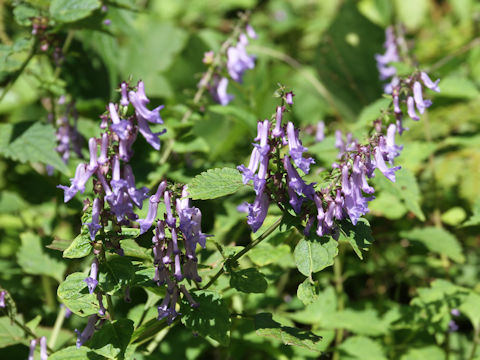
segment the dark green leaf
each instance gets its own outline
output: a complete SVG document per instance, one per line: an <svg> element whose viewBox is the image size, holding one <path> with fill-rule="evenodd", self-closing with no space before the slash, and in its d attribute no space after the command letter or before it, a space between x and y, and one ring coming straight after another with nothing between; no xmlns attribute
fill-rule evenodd
<svg viewBox="0 0 480 360"><path fill-rule="evenodd" d="M369 224L366 219L360 218L358 222L355 226L348 220L343 221L340 226L341 230L340 240L347 240L351 245L358 257L363 260L363 256L362 251L368 251L369 247L370 247L374 240L371 234L371 229Z"/></svg>
<svg viewBox="0 0 480 360"><path fill-rule="evenodd" d="M134 268L131 262L128 258L120 256L114 255L105 263L100 265L100 269L98 281L99 281L99 285L102 289L102 290L111 295L112 294L128 285L134 278Z"/></svg>
<svg viewBox="0 0 480 360"><path fill-rule="evenodd" d="M57 290L57 294L61 302L74 313L82 317L98 313L99 307L95 294L89 294L86 283L84 280L87 276L82 273L77 272L69 275L60 285Z"/></svg>
<svg viewBox="0 0 480 360"><path fill-rule="evenodd" d="M259 272L256 268L250 268L242 270L233 272L232 271L230 281L230 286L242 292L249 293L264 293L266 290L268 285L265 279L263 274Z"/></svg>
<svg viewBox="0 0 480 360"><path fill-rule="evenodd" d="M219 342L220 344L225 346L229 344L230 338L230 329L231 323L229 311L219 294L212 292L204 291L200 291L191 296L199 303L199 308L193 308L187 303L183 302L181 305L181 311L182 315L181 320L184 325L205 337L207 336Z"/></svg>
<svg viewBox="0 0 480 360"><path fill-rule="evenodd" d="M0 317L0 348L3 348L12 345L20 343L26 343L24 332L19 326L13 323L9 317Z"/></svg>
<svg viewBox="0 0 480 360"><path fill-rule="evenodd" d="M133 333L133 321L129 319L122 319L105 323L101 329L95 332L92 338L88 343L88 347L98 354L110 359L123 359L125 352Z"/></svg>

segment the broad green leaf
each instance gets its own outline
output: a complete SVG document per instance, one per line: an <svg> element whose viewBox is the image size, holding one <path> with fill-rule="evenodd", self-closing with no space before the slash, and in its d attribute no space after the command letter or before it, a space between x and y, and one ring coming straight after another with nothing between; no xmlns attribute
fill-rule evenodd
<svg viewBox="0 0 480 360"><path fill-rule="evenodd" d="M95 294L89 294L86 283L84 280L87 276L81 272L77 272L69 275L60 285L57 290L57 294L61 302L74 313L83 317L98 313L99 307L97 299ZM103 300L104 304L105 300Z"/></svg>
<svg viewBox="0 0 480 360"><path fill-rule="evenodd" d="M282 244L274 246L269 243L263 243L251 249L248 253L248 256L253 263L258 266L262 267L267 265L272 264L278 265L284 267L294 267L295 265L291 252L290 248L287 244Z"/></svg>
<svg viewBox="0 0 480 360"><path fill-rule="evenodd" d="M120 319L115 321L105 323L100 330L96 331L88 344L88 347L98 354L110 359L123 359L125 352L133 333L133 321L128 319Z"/></svg>
<svg viewBox="0 0 480 360"><path fill-rule="evenodd" d="M113 255L106 263L100 265L100 269L98 279L99 285L106 293L111 295L129 284L134 279L134 268L131 261L127 258L122 256Z"/></svg>
<svg viewBox="0 0 480 360"><path fill-rule="evenodd" d="M359 115L355 125L359 127L363 127L367 126L369 127L372 125L373 121L380 117L382 111L386 111L391 103L391 100L386 98L382 98L363 108L363 109Z"/></svg>
<svg viewBox="0 0 480 360"><path fill-rule="evenodd" d="M461 207L457 206L451 208L441 215L441 220L448 225L455 226L459 225L461 223L465 220L467 216L465 210Z"/></svg>
<svg viewBox="0 0 480 360"><path fill-rule="evenodd" d="M341 231L340 240L347 240L351 245L353 249L359 258L363 260L363 256L362 251L368 251L369 247L370 247L374 240L371 234L371 230L370 225L366 219L360 218L357 225L353 225L350 221L346 220L342 222L340 227Z"/></svg>
<svg viewBox="0 0 480 360"><path fill-rule="evenodd" d="M259 272L256 268L251 268L245 269L239 271L235 271L231 273L230 286L242 292L249 293L264 293L266 290L268 285L263 274Z"/></svg>
<svg viewBox="0 0 480 360"><path fill-rule="evenodd" d="M329 317L331 313L335 312L337 305L337 301L335 291L333 287L329 286L324 290L319 293L317 300L308 305L303 309L293 313L289 314L289 317L293 319L293 320L302 324L317 324L323 327L326 325L329 320Z"/></svg>
<svg viewBox="0 0 480 360"><path fill-rule="evenodd" d="M39 122L35 122L30 127L30 123L4 124L0 124L0 155L10 158L16 161L25 162L40 162L44 164L51 165L62 172L68 174L68 169L59 156L55 149L57 145L55 135L55 131L52 125L46 125ZM26 131L25 126L29 126Z"/></svg>
<svg viewBox="0 0 480 360"><path fill-rule="evenodd" d="M213 292L203 291L199 291L192 295L195 301L199 303L199 308L192 308L188 303L182 302L181 307L181 322L187 327L205 337L207 336L217 341L222 345L227 346L230 341L230 329L231 323L229 311L219 294Z"/></svg>
<svg viewBox="0 0 480 360"><path fill-rule="evenodd" d="M34 275L44 275L51 276L59 282L63 281L63 275L66 269L66 264L63 263L47 255L43 250L41 240L38 236L32 233L24 233L20 235L21 241L21 245L17 253L17 259L18 263L26 273Z"/></svg>
<svg viewBox="0 0 480 360"><path fill-rule="evenodd" d="M15 6L13 12L15 20L19 25L24 26L31 26L32 22L32 18L34 18L38 16L40 16L40 12L36 9L32 7L27 4L24 4L20 3Z"/></svg>
<svg viewBox="0 0 480 360"><path fill-rule="evenodd" d="M339 253L337 248L338 244L333 238L329 238L328 242L323 243L318 240L311 240L301 239L297 245L294 251L295 262L299 271L304 275L309 277L312 274L332 265L334 261L334 257Z"/></svg>
<svg viewBox="0 0 480 360"><path fill-rule="evenodd" d="M151 250L145 248L141 246L133 239L123 239L125 240L120 240L120 246L124 252L125 257L126 256L133 257L147 260L152 258L151 257Z"/></svg>
<svg viewBox="0 0 480 360"><path fill-rule="evenodd" d="M408 29L414 30L421 26L427 18L427 14L429 5L428 0L395 0L394 2L397 13L400 21L405 24Z"/></svg>
<svg viewBox="0 0 480 360"><path fill-rule="evenodd" d="M348 355L353 359L364 360L364 359L375 360L385 360L387 359L380 344L369 338L361 336L354 336L346 339L339 347L340 351Z"/></svg>
<svg viewBox="0 0 480 360"><path fill-rule="evenodd" d="M317 290L314 284L312 284L310 279L306 278L304 282L299 285L297 289L297 295L300 300L306 305L308 305L318 300L319 294L318 296Z"/></svg>
<svg viewBox="0 0 480 360"><path fill-rule="evenodd" d="M360 335L375 336L386 334L388 330L388 323L379 318L377 311L372 309L362 310L346 309L342 311L332 312L327 314L325 328L330 329L334 329L343 328Z"/></svg>
<svg viewBox="0 0 480 360"><path fill-rule="evenodd" d="M408 231L404 231L400 233L401 236L411 240L420 242L427 247L430 251L444 255L456 262L461 263L465 262L465 259L462 248L456 237L452 234L442 228L430 227L423 228L419 228Z"/></svg>
<svg viewBox="0 0 480 360"><path fill-rule="evenodd" d="M49 355L48 360L83 360L87 359L92 360L101 360L105 358L93 352L92 350L85 346L78 348L75 346L69 346L54 353Z"/></svg>
<svg viewBox="0 0 480 360"><path fill-rule="evenodd" d="M82 258L90 254L92 247L90 238L88 234L79 234L68 247L63 253L63 258Z"/></svg>
<svg viewBox="0 0 480 360"><path fill-rule="evenodd" d="M432 345L419 348L415 348L409 349L407 353L402 356L400 360L444 360L445 358L445 354L443 350L439 347Z"/></svg>
<svg viewBox="0 0 480 360"><path fill-rule="evenodd" d="M476 293L472 292L467 297L460 307L460 311L468 317L472 324L474 328L478 331L480 328L480 295Z"/></svg>
<svg viewBox="0 0 480 360"><path fill-rule="evenodd" d="M28 203L20 197L17 193L6 190L2 190L0 197L0 213L15 213L28 207Z"/></svg>
<svg viewBox="0 0 480 360"><path fill-rule="evenodd" d="M280 340L286 345L291 345L298 346L315 351L319 351L317 345L322 339L321 337L316 335L310 331L298 329L293 327L284 326L272 319L272 314L268 313L260 313L255 315L254 321L255 323L256 334L260 336L271 337Z"/></svg>
<svg viewBox="0 0 480 360"><path fill-rule="evenodd" d="M446 97L459 98L463 98L472 99L477 98L480 93L475 85L475 83L465 77L450 76L441 80L440 85L441 92L438 96Z"/></svg>
<svg viewBox="0 0 480 360"><path fill-rule="evenodd" d="M49 11L52 18L58 22L67 23L78 21L91 15L93 11L101 7L101 2L98 0L52 0Z"/></svg>
<svg viewBox="0 0 480 360"><path fill-rule="evenodd" d="M245 186L242 181L242 176L238 170L231 168L217 168L208 170L195 177L188 186L188 191L192 199L197 200L201 200L212 199L235 193L243 187Z"/></svg>
<svg viewBox="0 0 480 360"><path fill-rule="evenodd" d="M12 345L22 343L26 343L24 332L19 326L12 322L9 317L5 316L6 317L0 317L0 349Z"/></svg>

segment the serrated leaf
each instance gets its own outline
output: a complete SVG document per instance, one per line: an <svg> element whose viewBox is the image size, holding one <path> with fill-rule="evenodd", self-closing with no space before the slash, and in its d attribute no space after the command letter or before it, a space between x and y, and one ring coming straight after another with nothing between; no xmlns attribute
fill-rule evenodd
<svg viewBox="0 0 480 360"><path fill-rule="evenodd" d="M74 313L83 317L97 313L99 309L98 301L95 294L89 294L86 283L84 280L87 276L81 272L77 272L69 275L60 285L57 290L57 294L61 302Z"/></svg>
<svg viewBox="0 0 480 360"><path fill-rule="evenodd" d="M311 280L307 278L304 282L299 285L297 289L297 295L300 300L306 305L308 305L318 300L318 296L317 291L314 284L311 283Z"/></svg>
<svg viewBox="0 0 480 360"><path fill-rule="evenodd" d="M105 358L93 352L92 350L85 346L78 348L75 346L70 346L52 354L47 358L50 360L83 360L87 359L92 360L101 360Z"/></svg>
<svg viewBox="0 0 480 360"><path fill-rule="evenodd" d="M3 348L12 345L20 343L25 343L25 337L24 332L19 326L12 322L10 318L5 316L6 317L0 317L0 348Z"/></svg>
<svg viewBox="0 0 480 360"><path fill-rule="evenodd" d="M268 313L255 314L254 322L257 335L261 336L270 337L280 340L286 345L292 345L315 351L319 351L317 345L322 339L320 336L316 335L310 331L298 329L293 327L284 326L272 319L272 314Z"/></svg>
<svg viewBox="0 0 480 360"><path fill-rule="evenodd" d="M20 235L21 241L21 245L17 253L17 260L19 264L26 273L34 275L44 275L51 276L59 282L63 281L63 275L66 269L66 265L63 263L45 254L42 247L41 239L36 235L32 233L24 233Z"/></svg>
<svg viewBox="0 0 480 360"><path fill-rule="evenodd" d="M235 193L243 187L245 186L242 181L242 176L238 170L231 168L217 168L208 170L195 177L188 186L188 191L192 199L197 200L201 200L212 199Z"/></svg>
<svg viewBox="0 0 480 360"><path fill-rule="evenodd" d="M360 218L356 225L354 225L348 220L343 221L340 226L341 230L340 240L347 240L351 245L353 249L359 258L363 260L363 256L362 251L368 251L370 247L374 240L371 234L371 230L369 222L365 218Z"/></svg>
<svg viewBox="0 0 480 360"><path fill-rule="evenodd" d="M408 231L401 232L400 235L408 239L420 242L426 246L428 250L444 255L456 262L461 263L465 262L465 258L460 244L454 235L441 228L431 227L427 227L423 228L419 228Z"/></svg>
<svg viewBox="0 0 480 360"><path fill-rule="evenodd" d="M205 337L207 336L217 341L222 345L227 346L230 341L230 329L231 323L229 311L219 294L213 292L203 291L199 291L191 296L199 303L199 308L192 308L188 303L182 302L181 307L182 316L181 321L185 326Z"/></svg>
<svg viewBox="0 0 480 360"><path fill-rule="evenodd" d="M125 256L133 257L147 260L152 258L151 257L151 251L150 249L146 249L141 246L133 239L123 239L125 240L120 240L120 246L123 251Z"/></svg>
<svg viewBox="0 0 480 360"><path fill-rule="evenodd" d="M471 292L464 301L459 308L461 312L467 316L471 322L474 328L478 331L480 328L480 295L473 292Z"/></svg>
<svg viewBox="0 0 480 360"><path fill-rule="evenodd" d="M377 360L386 360L382 347L378 343L373 340L366 337L360 336L353 336L345 340L339 347L342 352L348 354L353 359L364 360L362 359Z"/></svg>
<svg viewBox="0 0 480 360"><path fill-rule="evenodd" d="M63 257L72 259L73 258L82 258L90 254L92 247L90 238L88 234L79 234L72 242L68 247L63 253Z"/></svg>
<svg viewBox="0 0 480 360"><path fill-rule="evenodd" d="M74 22L89 16L95 10L101 8L101 2L98 0L52 0L49 11L51 17L55 20L60 22L67 23Z"/></svg>
<svg viewBox="0 0 480 360"><path fill-rule="evenodd" d="M110 359L123 359L124 354L132 336L134 328L133 327L133 321L129 319L121 319L104 324L102 328L94 333L93 338L88 342L88 347L98 354Z"/></svg>
<svg viewBox="0 0 480 360"><path fill-rule="evenodd" d="M274 246L269 243L263 243L251 249L248 253L248 256L254 264L262 267L267 265L272 264L278 265L282 267L294 267L295 265L291 252L290 248L287 244L282 244Z"/></svg>
<svg viewBox="0 0 480 360"><path fill-rule="evenodd" d="M114 255L105 263L100 265L100 269L98 279L99 285L103 291L110 295L127 286L133 279L135 274L132 262L126 257Z"/></svg>
<svg viewBox="0 0 480 360"><path fill-rule="evenodd" d="M318 240L311 240L301 239L294 250L294 254L295 262L299 271L304 275L309 277L314 273L319 271L329 266L333 265L334 258L338 252L338 243L330 237L327 243L322 243Z"/></svg>
<svg viewBox="0 0 480 360"><path fill-rule="evenodd" d="M55 149L57 145L55 135L55 131L52 125L47 125L37 122L25 129L30 123L4 124L0 124L0 154L16 161L25 162L40 162L47 165L51 165L63 173L68 174L68 169L59 156Z"/></svg>
<svg viewBox="0 0 480 360"><path fill-rule="evenodd" d="M263 274L259 272L256 268L250 268L248 269L244 269L239 271L231 272L230 286L242 292L249 293L264 293L266 290L268 285Z"/></svg>

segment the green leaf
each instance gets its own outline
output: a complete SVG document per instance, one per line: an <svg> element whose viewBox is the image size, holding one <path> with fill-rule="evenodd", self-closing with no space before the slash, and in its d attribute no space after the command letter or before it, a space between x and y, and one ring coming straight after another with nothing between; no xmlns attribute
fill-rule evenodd
<svg viewBox="0 0 480 360"><path fill-rule="evenodd" d="M63 257L72 259L73 258L82 258L90 254L92 247L90 238L88 234L79 234L68 247L63 253Z"/></svg>
<svg viewBox="0 0 480 360"><path fill-rule="evenodd" d="M297 295L300 300L306 305L308 305L318 300L318 294L314 284L312 284L310 279L306 278L304 282L299 285L297 291Z"/></svg>
<svg viewBox="0 0 480 360"><path fill-rule="evenodd" d="M96 354L86 346L81 346L79 349L75 346L69 346L52 354L47 358L50 360L86 360L84 359L93 360L101 360L105 358Z"/></svg>
<svg viewBox="0 0 480 360"><path fill-rule="evenodd" d="M438 96L454 98L462 98L473 99L477 98L480 93L476 87L474 82L465 77L454 76L450 76L441 80L440 84L441 92Z"/></svg>
<svg viewBox="0 0 480 360"><path fill-rule="evenodd" d="M463 222L467 216L465 211L462 207L456 206L451 208L441 215L441 220L448 225L452 226L456 226Z"/></svg>
<svg viewBox="0 0 480 360"><path fill-rule="evenodd" d="M218 168L214 169L210 169L195 177L188 186L188 191L192 199L197 200L201 200L212 199L235 193L236 192L245 186L242 181L242 176L238 170L231 168Z"/></svg>
<svg viewBox="0 0 480 360"><path fill-rule="evenodd" d="M121 256L114 255L105 263L100 265L100 269L98 279L99 285L103 291L110 295L125 287L133 280L135 273L134 267L132 263L128 258Z"/></svg>
<svg viewBox="0 0 480 360"><path fill-rule="evenodd" d="M419 228L408 231L404 231L400 233L401 236L411 240L420 242L426 246L428 250L444 255L456 262L461 263L465 262L465 258L460 244L454 235L441 228L431 227L426 227L424 228Z"/></svg>
<svg viewBox="0 0 480 360"><path fill-rule="evenodd" d="M333 265L334 257L339 253L337 248L338 244L333 238L329 238L328 242L322 243L318 240L311 240L301 239L297 245L294 251L295 262L299 271L304 275L310 277L312 273L317 272L329 266Z"/></svg>
<svg viewBox="0 0 480 360"><path fill-rule="evenodd" d="M478 331L480 328L480 295L473 292L471 292L462 304L459 309L463 313L468 317L472 324L474 328Z"/></svg>
<svg viewBox="0 0 480 360"><path fill-rule="evenodd" d="M227 346L230 341L230 329L231 323L229 311L219 294L207 291L199 291L191 295L199 304L199 308L192 308L188 303L182 302L181 307L181 322L187 327L197 332L202 336L207 336L217 341L222 345Z"/></svg>
<svg viewBox="0 0 480 360"><path fill-rule="evenodd" d="M386 98L382 98L363 108L355 124L355 125L360 127L371 126L374 120L375 120L381 116L382 110L384 111L388 110L389 105L391 104L391 100Z"/></svg>
<svg viewBox="0 0 480 360"><path fill-rule="evenodd" d="M101 8L101 2L98 0L52 0L49 11L51 17L55 20L59 22L67 23L74 22L89 16L95 10Z"/></svg>
<svg viewBox="0 0 480 360"><path fill-rule="evenodd" d="M87 276L81 272L76 272L69 275L60 285L57 290L57 294L61 302L74 313L83 317L98 313L99 307L95 294L89 294L86 283L84 280Z"/></svg>
<svg viewBox="0 0 480 360"><path fill-rule="evenodd" d="M262 243L255 247L248 252L248 256L254 264L262 267L271 264L275 264L284 267L296 267L291 253L290 247L286 244L282 244L274 246L269 243Z"/></svg>
<svg viewBox="0 0 480 360"><path fill-rule="evenodd" d="M0 348L3 348L12 345L20 343L26 343L25 338L24 332L19 326L12 322L10 318L5 316L6 317L0 317Z"/></svg>
<svg viewBox="0 0 480 360"><path fill-rule="evenodd" d="M473 206L473 213L471 217L464 223L463 222L462 227L480 225L480 200L477 200Z"/></svg>
<svg viewBox="0 0 480 360"><path fill-rule="evenodd" d="M51 257L44 253L41 240L38 236L32 233L24 233L20 235L21 241L21 245L17 253L17 259L18 263L26 273L34 275L44 275L51 276L59 282L63 281L63 275L66 269L66 265L63 263Z"/></svg>
<svg viewBox="0 0 480 360"><path fill-rule="evenodd" d="M68 174L68 169L59 156L55 149L57 145L55 135L55 131L52 125L47 125L37 122L32 125L29 123L5 124L0 124L0 154L4 156L23 163L27 161L34 162L40 162L46 164L51 165L63 173ZM29 127L25 131L25 126Z"/></svg>
<svg viewBox="0 0 480 360"><path fill-rule="evenodd" d="M28 207L28 203L19 196L16 192L12 192L7 190L2 190L2 193L0 195L0 213L15 213Z"/></svg>
<svg viewBox="0 0 480 360"><path fill-rule="evenodd" d="M341 231L340 240L347 240L351 245L353 249L359 258L363 260L363 256L362 251L368 251L369 247L370 247L374 240L371 234L371 230L369 222L365 218L360 218L356 225L354 225L348 220L343 221L340 226Z"/></svg>
<svg viewBox="0 0 480 360"><path fill-rule="evenodd" d="M242 270L238 271L232 272L231 271L230 286L242 292L249 293L264 293L266 290L268 285L263 274L259 272L256 268L250 268Z"/></svg>
<svg viewBox="0 0 480 360"><path fill-rule="evenodd" d="M439 347L432 345L419 348L409 349L407 353L402 356L400 360L426 360L424 359L433 360L445 360L445 354L443 350Z"/></svg>
<svg viewBox="0 0 480 360"><path fill-rule="evenodd" d="M348 354L353 359L357 359L362 360L366 359L373 360L386 360L382 347L376 342L366 337L360 336L353 336L345 340L339 347L342 352Z"/></svg>
<svg viewBox="0 0 480 360"><path fill-rule="evenodd" d="M268 313L260 313L255 315L254 322L257 335L262 336L275 338L283 342L283 344L288 345L300 346L300 347L315 351L320 351L317 347L318 343L322 340L322 338L307 330L302 330L292 327L284 326L272 319L272 314Z"/></svg>
<svg viewBox="0 0 480 360"><path fill-rule="evenodd" d="M14 8L13 12L15 20L19 25L24 26L31 26L32 22L31 23L31 19L40 15L39 11L36 9L32 7L27 4L23 4L21 3L17 5Z"/></svg>
<svg viewBox="0 0 480 360"><path fill-rule="evenodd" d="M129 343L133 333L133 321L129 319L121 319L104 324L102 328L94 333L94 334L88 345L94 352L109 359L123 359L125 351Z"/></svg>

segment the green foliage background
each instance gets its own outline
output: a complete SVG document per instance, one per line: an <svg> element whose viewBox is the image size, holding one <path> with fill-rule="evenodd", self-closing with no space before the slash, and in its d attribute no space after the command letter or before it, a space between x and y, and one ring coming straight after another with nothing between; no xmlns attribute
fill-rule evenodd
<svg viewBox="0 0 480 360"><path fill-rule="evenodd" d="M0 318L0 358L24 359L29 349L25 329L50 338L61 300L75 312L59 332L51 359L117 358L134 359L316 359L480 359L480 285L479 281L480 169L480 4L472 0L370 0L352 1L208 0L104 1L109 10L102 12L100 0L18 0L0 2L0 82L2 97L0 108L0 285L17 304ZM54 128L46 121L53 101L63 94L75 101L79 116L78 128L85 139L99 135L99 118L108 102L119 97L115 89L123 79L143 80L152 105L165 104L162 114L168 132L162 138L163 147L172 138L173 152L167 163L141 139L136 144L133 166L139 186L154 186L164 177L173 182L196 184L194 178L207 169L231 167L247 162L258 119L270 118L278 102L272 95L280 81L295 92L293 121L304 130L304 142L318 165L306 179L322 183L321 168L329 168L336 157L334 130L350 131L362 141L385 104L373 54L383 52L384 28L394 22L404 23L419 67L440 80L441 93L428 93L434 104L418 123L408 120L406 126L410 128L398 141L405 147L397 163L402 166L395 185L378 175L374 180L377 195L361 228L351 229L345 224L340 241L310 241L286 224L236 262L226 262L226 271L208 291L194 293L201 306L198 312L183 306L181 321L170 327L156 321L156 303L162 296L151 282L149 235L126 234L122 242L126 260L112 260L100 283L113 297L116 320L97 331L88 348L76 349L73 329L85 327L85 315L98 311L95 296L80 295L86 286L77 272L86 273L91 260L91 248L81 233L81 196L66 204L56 185L67 183L80 159L75 158L65 167L55 150ZM237 206L254 195L231 174L229 180L214 197L199 186L195 204L202 210L204 232L214 235L200 253L201 275L206 283L226 258L232 257L254 238ZM236 98L228 107L212 104L207 95L197 107L191 101L204 66L202 58L204 51L217 50L229 34L240 10L252 10L251 21L259 36L248 49L257 56L256 68L247 73L243 84L229 85ZM53 47L66 47L62 67L55 67L46 54L37 54L29 61L35 44L31 34L31 16L48 16ZM314 142L313 127L322 119L327 124L326 140ZM453 307L460 310L457 333L447 331ZM278 218L272 207L260 235ZM124 303L121 290L130 284L132 303ZM187 123L179 121L190 106L196 111ZM54 176L46 176L45 163L57 168ZM82 153L89 157L85 140ZM220 183L209 184L218 190Z"/></svg>

